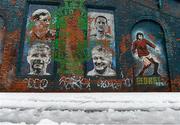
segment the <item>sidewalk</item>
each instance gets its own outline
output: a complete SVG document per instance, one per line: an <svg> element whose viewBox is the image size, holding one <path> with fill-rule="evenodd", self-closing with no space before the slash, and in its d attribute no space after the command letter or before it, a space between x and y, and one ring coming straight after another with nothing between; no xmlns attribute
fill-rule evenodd
<svg viewBox="0 0 180 125"><path fill-rule="evenodd" d="M36 124L40 124L45 121L46 121L47 125L51 124L46 120L48 120L57 124L69 123L78 124L121 124L126 125L133 124L144 124L180 124L180 118L179 120L180 112L180 93L7 93L0 93L0 124L5 125L8 123L13 123Z"/></svg>

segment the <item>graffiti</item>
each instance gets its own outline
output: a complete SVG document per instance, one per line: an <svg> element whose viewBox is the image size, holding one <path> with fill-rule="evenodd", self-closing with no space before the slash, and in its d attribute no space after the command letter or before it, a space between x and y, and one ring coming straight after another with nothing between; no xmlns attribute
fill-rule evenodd
<svg viewBox="0 0 180 125"><path fill-rule="evenodd" d="M48 80L46 79L37 79L29 78L25 78L27 79L23 80L27 82L27 87L31 89L36 89L45 90L46 87L47 89L48 84Z"/></svg>
<svg viewBox="0 0 180 125"><path fill-rule="evenodd" d="M83 64L87 57L88 56L86 52L87 44L86 38L87 22L87 13L84 7L84 0L74 1L65 0L64 3L65 6L62 7L57 10L57 17L59 21L57 21L57 25L60 27L59 38L56 43L54 47L56 50L54 59L62 65L58 68L58 73L61 74L70 75L74 74L79 75L83 75L84 73L83 68Z"/></svg>
<svg viewBox="0 0 180 125"><path fill-rule="evenodd" d="M94 69L88 72L87 75L88 76L114 76L116 75L115 71L111 68L112 60L112 54L109 48L109 51L108 49L101 46L95 46L97 47L93 48L92 53L92 58L94 66Z"/></svg>
<svg viewBox="0 0 180 125"><path fill-rule="evenodd" d="M123 79L123 80L122 84L126 87L132 87L133 82L132 79L128 78L127 78Z"/></svg>
<svg viewBox="0 0 180 125"><path fill-rule="evenodd" d="M121 88L122 86L122 84L116 81L100 80L97 84L97 87L99 87L103 89L110 89L117 90Z"/></svg>
<svg viewBox="0 0 180 125"><path fill-rule="evenodd" d="M121 73L120 71L120 75L122 79L123 78L125 77L122 71L121 70L120 68Z"/></svg>
<svg viewBox="0 0 180 125"><path fill-rule="evenodd" d="M80 90L87 89L87 90L91 90L90 81L89 79L85 79L82 77L78 76L66 77L64 76L60 78L59 81L59 85L61 89L70 90L78 90L76 89Z"/></svg>
<svg viewBox="0 0 180 125"><path fill-rule="evenodd" d="M73 14L74 10L76 10L78 9L76 8L81 9L85 0L77 0L79 1L75 0L77 1L64 0L65 5L62 10L63 11L59 11L60 13L58 14L66 16Z"/></svg>
<svg viewBox="0 0 180 125"><path fill-rule="evenodd" d="M122 38L119 45L119 48L121 52L120 51L120 55L123 55L130 50L131 46L131 38L130 34L126 34L128 35L122 35Z"/></svg>
<svg viewBox="0 0 180 125"><path fill-rule="evenodd" d="M37 43L35 44L29 49L27 58L28 64L29 62L30 70L29 75L50 75L50 74L46 72L48 64L51 62L51 51L48 45L44 44Z"/></svg>

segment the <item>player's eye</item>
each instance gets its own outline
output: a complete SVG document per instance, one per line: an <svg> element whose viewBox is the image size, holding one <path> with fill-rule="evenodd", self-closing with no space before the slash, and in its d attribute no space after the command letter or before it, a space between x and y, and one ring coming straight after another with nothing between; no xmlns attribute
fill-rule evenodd
<svg viewBox="0 0 180 125"><path fill-rule="evenodd" d="M45 19L42 21L46 22L49 20Z"/></svg>
<svg viewBox="0 0 180 125"><path fill-rule="evenodd" d="M98 58L96 57L92 58L95 60L98 60Z"/></svg>
<svg viewBox="0 0 180 125"><path fill-rule="evenodd" d="M100 60L104 60L104 58L103 57L99 57Z"/></svg>
<svg viewBox="0 0 180 125"><path fill-rule="evenodd" d="M38 54L33 54L32 57L38 57Z"/></svg>
<svg viewBox="0 0 180 125"><path fill-rule="evenodd" d="M41 54L41 57L46 57L46 54Z"/></svg>

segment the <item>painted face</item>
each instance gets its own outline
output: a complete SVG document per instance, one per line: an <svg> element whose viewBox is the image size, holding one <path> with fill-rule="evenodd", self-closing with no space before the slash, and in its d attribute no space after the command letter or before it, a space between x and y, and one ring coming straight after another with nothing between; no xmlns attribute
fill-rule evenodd
<svg viewBox="0 0 180 125"><path fill-rule="evenodd" d="M38 19L36 23L41 26L45 28L48 28L50 24L51 17L47 14L45 15L40 15L39 20Z"/></svg>
<svg viewBox="0 0 180 125"><path fill-rule="evenodd" d="M99 32L105 32L106 28L107 23L106 25L106 19L102 17L98 17L96 21L96 27Z"/></svg>
<svg viewBox="0 0 180 125"><path fill-rule="evenodd" d="M105 70L110 64L109 60L105 58L108 58L106 57L102 54L96 54L94 55L93 55L92 59L93 57L93 62L95 70L102 73L103 74Z"/></svg>
<svg viewBox="0 0 180 125"><path fill-rule="evenodd" d="M139 34L141 35L138 35L138 39L141 40L143 39L143 35Z"/></svg>
<svg viewBox="0 0 180 125"><path fill-rule="evenodd" d="M47 49L45 48L40 48L38 49L39 48L35 49L31 50L31 51L27 58L29 65L30 63L30 68L32 69L34 74L38 75L45 71L46 71L47 66L50 62L50 55L47 53L49 53Z"/></svg>

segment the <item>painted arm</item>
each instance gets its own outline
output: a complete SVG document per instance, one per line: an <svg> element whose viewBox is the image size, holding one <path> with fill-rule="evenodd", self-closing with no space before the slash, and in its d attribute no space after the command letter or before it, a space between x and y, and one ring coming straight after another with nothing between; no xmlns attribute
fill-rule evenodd
<svg viewBox="0 0 180 125"><path fill-rule="evenodd" d="M155 49L156 48L155 44L151 43L150 41L146 40L146 44L147 44L151 47Z"/></svg>

